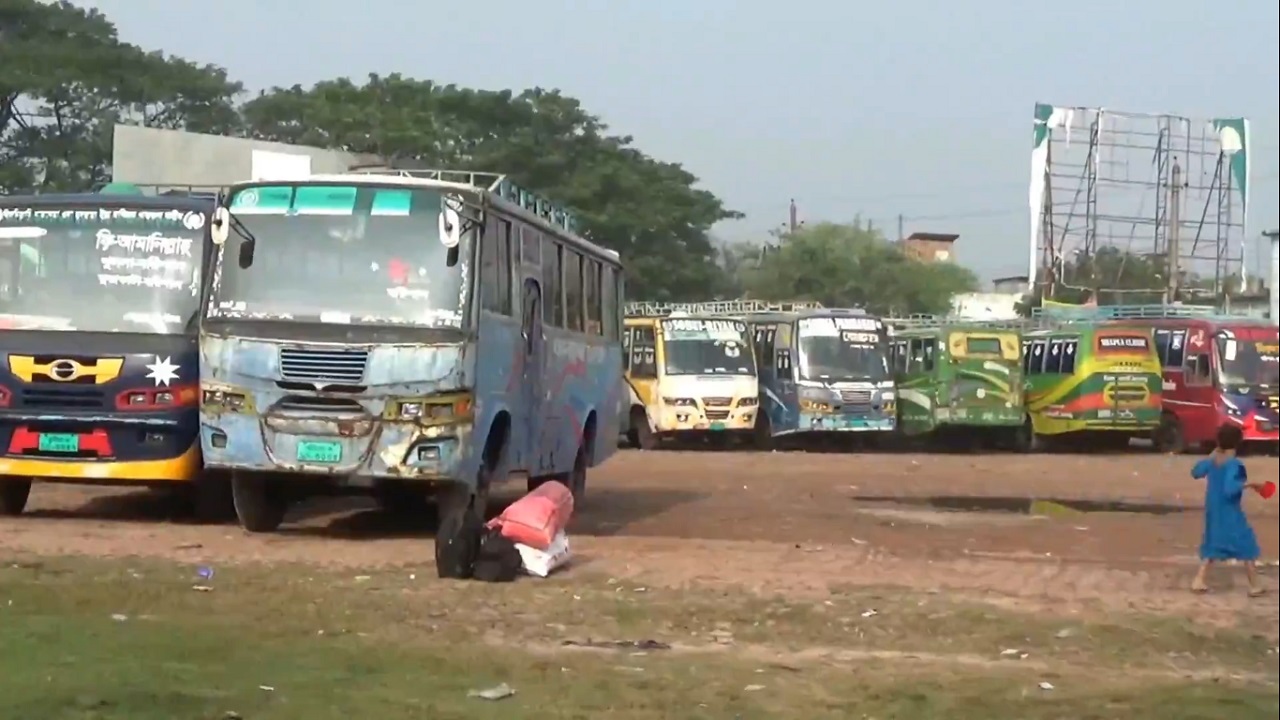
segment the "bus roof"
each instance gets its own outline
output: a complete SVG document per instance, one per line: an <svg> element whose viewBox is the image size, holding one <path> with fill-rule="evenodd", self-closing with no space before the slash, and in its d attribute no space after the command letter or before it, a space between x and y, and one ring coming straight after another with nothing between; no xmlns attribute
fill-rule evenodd
<svg viewBox="0 0 1280 720"><path fill-rule="evenodd" d="M618 252L598 245L578 235L576 218L573 214L536 194L522 188L504 174L461 170L399 170L380 168L365 168L337 174L318 174L296 179L269 181L265 180L237 182L228 189L232 191L271 185L304 183L323 184L361 184L441 190L480 196L495 206L553 234L595 257L611 259L615 264L620 264L622 258Z"/></svg>

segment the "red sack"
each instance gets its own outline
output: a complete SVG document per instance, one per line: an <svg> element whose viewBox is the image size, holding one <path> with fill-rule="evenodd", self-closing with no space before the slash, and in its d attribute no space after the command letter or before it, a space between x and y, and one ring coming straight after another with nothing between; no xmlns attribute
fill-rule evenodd
<svg viewBox="0 0 1280 720"><path fill-rule="evenodd" d="M551 546L557 534L564 530L572 516L574 505L572 493L565 484L549 480L511 505L491 524L501 528L502 535L513 542L541 550L545 550Z"/></svg>

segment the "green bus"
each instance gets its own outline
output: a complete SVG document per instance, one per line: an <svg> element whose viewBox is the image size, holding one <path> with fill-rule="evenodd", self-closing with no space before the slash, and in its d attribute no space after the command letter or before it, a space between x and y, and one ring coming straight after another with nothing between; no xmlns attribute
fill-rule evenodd
<svg viewBox="0 0 1280 720"><path fill-rule="evenodd" d="M1024 449L1031 445L1031 437L1023 397L1024 385L1020 333L1008 327L974 322L912 318L889 322L893 328L892 359L897 388L898 426L903 436L979 446Z"/></svg>

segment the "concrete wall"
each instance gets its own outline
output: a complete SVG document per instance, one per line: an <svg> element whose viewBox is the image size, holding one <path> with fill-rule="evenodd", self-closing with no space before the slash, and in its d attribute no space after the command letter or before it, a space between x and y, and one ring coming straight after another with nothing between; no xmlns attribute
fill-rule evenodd
<svg viewBox="0 0 1280 720"><path fill-rule="evenodd" d="M116 124L113 137L113 180L148 185L224 186L234 182L254 179L254 150L309 158L310 172L315 174L344 172L353 164L379 162L375 157L317 148L177 131Z"/></svg>

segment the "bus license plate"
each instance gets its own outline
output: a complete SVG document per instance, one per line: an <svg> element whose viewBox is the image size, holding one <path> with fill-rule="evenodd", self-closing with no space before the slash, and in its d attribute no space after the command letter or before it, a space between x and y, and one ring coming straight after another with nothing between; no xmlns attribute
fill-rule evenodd
<svg viewBox="0 0 1280 720"><path fill-rule="evenodd" d="M710 424L710 429L718 431L720 430L724 430L725 426L723 422L716 421Z"/></svg>
<svg viewBox="0 0 1280 720"><path fill-rule="evenodd" d="M41 433L38 437L38 448L39 452L58 453L79 453L79 436L75 434L53 433Z"/></svg>
<svg viewBox="0 0 1280 720"><path fill-rule="evenodd" d="M297 458L300 462L330 464L341 462L342 457L342 448L340 443L325 441L300 441L297 445Z"/></svg>

